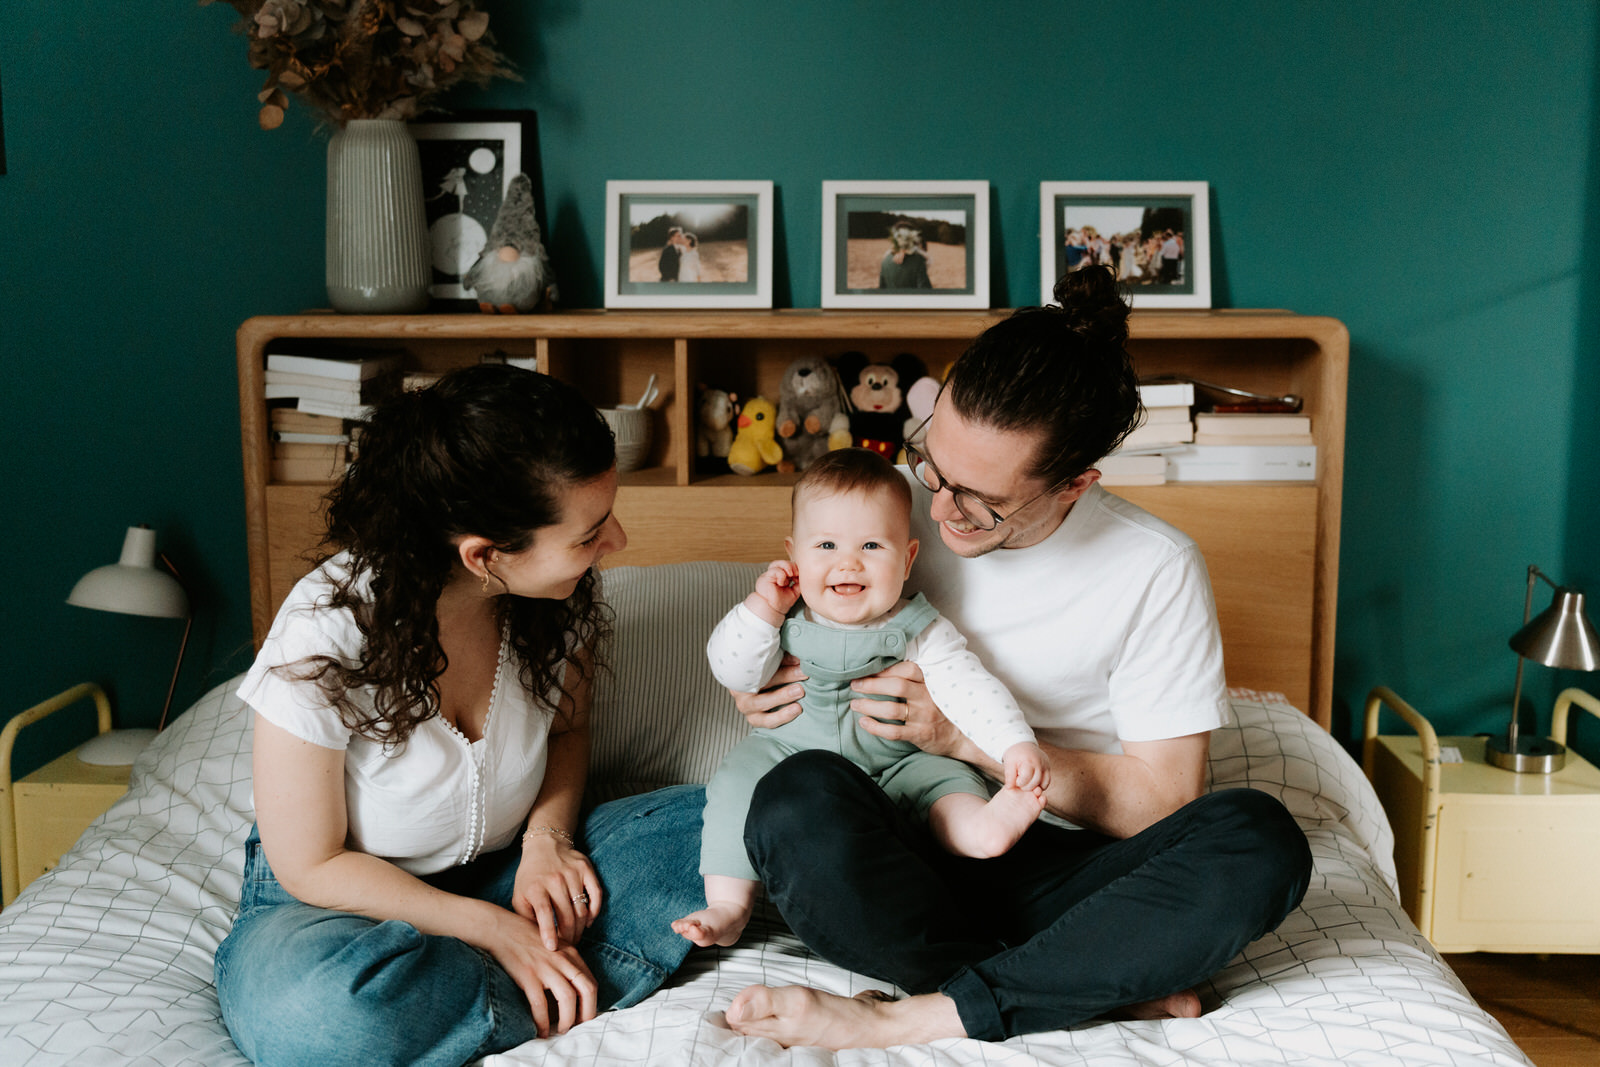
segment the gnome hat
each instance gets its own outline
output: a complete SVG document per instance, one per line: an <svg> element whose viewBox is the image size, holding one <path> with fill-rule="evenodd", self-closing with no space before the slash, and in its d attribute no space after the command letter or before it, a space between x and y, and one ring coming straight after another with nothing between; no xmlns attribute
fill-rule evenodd
<svg viewBox="0 0 1600 1067"><path fill-rule="evenodd" d="M486 247L493 249L508 246L514 247L525 254L541 242L541 232L536 218L531 179L525 174L519 173L513 177L489 234Z"/></svg>

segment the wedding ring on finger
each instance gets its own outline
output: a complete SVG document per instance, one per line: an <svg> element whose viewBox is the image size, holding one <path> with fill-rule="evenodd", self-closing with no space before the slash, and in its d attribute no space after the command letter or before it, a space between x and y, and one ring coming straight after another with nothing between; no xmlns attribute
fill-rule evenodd
<svg viewBox="0 0 1600 1067"><path fill-rule="evenodd" d="M580 906L589 904L590 899L589 894L585 891L576 896L571 898L572 903Z"/></svg>

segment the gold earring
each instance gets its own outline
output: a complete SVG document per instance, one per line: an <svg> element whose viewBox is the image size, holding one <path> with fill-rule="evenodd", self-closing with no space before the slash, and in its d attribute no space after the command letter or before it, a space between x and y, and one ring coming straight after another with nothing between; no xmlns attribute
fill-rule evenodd
<svg viewBox="0 0 1600 1067"><path fill-rule="evenodd" d="M489 573L486 567L481 579L481 591L486 595L489 591Z"/></svg>

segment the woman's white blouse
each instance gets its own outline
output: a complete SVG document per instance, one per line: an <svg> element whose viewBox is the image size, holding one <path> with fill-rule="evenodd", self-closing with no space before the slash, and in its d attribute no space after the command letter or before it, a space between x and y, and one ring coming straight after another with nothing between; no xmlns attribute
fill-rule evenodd
<svg viewBox="0 0 1600 1067"><path fill-rule="evenodd" d="M515 840L537 796L545 773L552 704L535 698L522 686L507 635L503 634L488 715L480 741L472 742L436 715L421 724L403 746L387 748L344 727L316 681L298 679L300 660L323 654L352 665L358 662L362 639L350 610L329 607L334 580L348 574L348 557L341 553L299 582L286 599L261 650L239 689L240 697L269 722L308 742L345 752L348 847L389 860L412 874L427 875L473 860L482 853L507 847ZM359 706L371 708L373 693L365 689L352 695ZM359 595L366 591L366 575L355 586Z"/></svg>

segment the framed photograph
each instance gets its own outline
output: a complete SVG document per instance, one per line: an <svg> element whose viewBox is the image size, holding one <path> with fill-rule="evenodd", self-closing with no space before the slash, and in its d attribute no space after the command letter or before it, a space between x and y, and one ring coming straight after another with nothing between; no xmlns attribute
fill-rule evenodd
<svg viewBox="0 0 1600 1067"><path fill-rule="evenodd" d="M772 304L773 183L769 181L608 181L606 185L605 306L609 308L770 308Z"/></svg>
<svg viewBox="0 0 1600 1067"><path fill-rule="evenodd" d="M482 252L512 177L519 173L527 174L532 184L536 216L547 247L549 236L538 144L536 112L530 111L467 111L446 122L418 122L409 124L421 157L424 199L432 252L432 281L429 291L436 301L475 301L474 294L462 286L461 279Z"/></svg>
<svg viewBox="0 0 1600 1067"><path fill-rule="evenodd" d="M821 305L825 308L989 308L989 186L987 181L823 182L822 288Z"/></svg>
<svg viewBox="0 0 1600 1067"><path fill-rule="evenodd" d="M1211 302L1208 195L1207 182L1042 182L1040 187L1041 219L1041 304L1052 303L1055 282L1065 274L1094 263L1114 267L1135 308L1210 308Z"/></svg>

